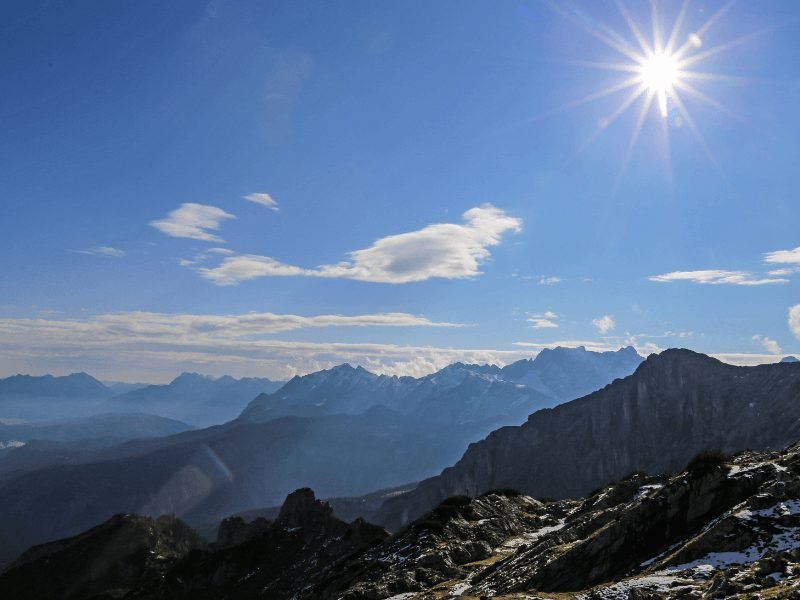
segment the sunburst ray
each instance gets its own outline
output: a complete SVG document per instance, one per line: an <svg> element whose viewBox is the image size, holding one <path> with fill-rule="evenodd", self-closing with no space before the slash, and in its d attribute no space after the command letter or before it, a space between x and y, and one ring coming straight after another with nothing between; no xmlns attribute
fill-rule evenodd
<svg viewBox="0 0 800 600"><path fill-rule="evenodd" d="M629 164L650 115L654 114L662 154L671 180L672 174L671 127L679 127L682 121L712 164L721 171L718 161L690 112L686 101L702 104L752 127L744 118L698 87L706 82L725 81L736 83L751 82L753 79L698 69L701 63L773 31L778 27L765 28L703 49L703 37L715 26L730 9L735 0L729 0L721 6L695 30L688 24L691 0L683 0L671 21L662 19L661 4L656 0L649 0L649 24L635 19L624 0L614 0L627 28L627 40L612 28L575 8L566 8L549 0L540 0L548 7L622 57L615 60L572 60L569 64L605 71L632 74L629 78L614 83L555 109L538 115L535 120L572 109L618 93L624 94L608 116L599 123L565 163L571 162L624 114L640 101L635 120L614 186L616 190ZM679 115L679 120L673 121L669 114Z"/></svg>
<svg viewBox="0 0 800 600"><path fill-rule="evenodd" d="M639 99L642 95L646 93L644 86L639 86L633 90L619 106L615 109L613 113L606 118L602 119L602 123L598 124L594 131L575 151L567 160L566 164L570 163L574 160L584 151L609 127L627 111L629 107Z"/></svg>
<svg viewBox="0 0 800 600"><path fill-rule="evenodd" d="M622 0L616 0L617 5L630 30L636 39L645 56L646 55L653 52L653 50L642 33L635 21L630 14Z"/></svg>
<svg viewBox="0 0 800 600"><path fill-rule="evenodd" d="M655 95L652 90L647 90L635 125L630 137L623 160L614 185L614 193L618 190L620 184L630 162L633 150L637 144L640 133L651 104Z"/></svg>

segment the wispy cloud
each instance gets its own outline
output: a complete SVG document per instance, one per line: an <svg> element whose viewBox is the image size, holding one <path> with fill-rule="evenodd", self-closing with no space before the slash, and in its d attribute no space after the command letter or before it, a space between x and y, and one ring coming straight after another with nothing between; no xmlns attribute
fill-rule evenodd
<svg viewBox="0 0 800 600"><path fill-rule="evenodd" d="M272 63L266 75L263 93L263 106L262 123L269 140L279 140L291 133L292 128L294 107L297 99L301 94L307 80L312 76L314 69L314 61L312 55L304 51L295 49L274 54L272 58Z"/></svg>
<svg viewBox="0 0 800 600"><path fill-rule="evenodd" d="M546 285L548 286L555 285L561 282L561 278L557 276L543 276L545 275L539 277L538 284L541 285Z"/></svg>
<svg viewBox="0 0 800 600"><path fill-rule="evenodd" d="M401 375L420 375L432 372L454 361L505 363L532 355L529 351L444 348L378 343L317 342L275 339L273 334L302 329L357 327L381 328L412 327L462 327L462 324L433 321L423 316L401 313L384 313L360 315L319 315L309 316L267 313L250 313L234 315L209 315L130 312L105 314L83 319L49 318L0 318L0 352L4 356L3 371L12 372L88 370L111 378L170 379L177 371L191 369L217 374L250 375L258 374L275 378L285 378L346 362L363 365L376 372Z"/></svg>
<svg viewBox="0 0 800 600"><path fill-rule="evenodd" d="M252 193L247 195L243 196L243 198L249 201L266 207L274 211L278 211L279 209L278 204L269 194L265 193Z"/></svg>
<svg viewBox="0 0 800 600"><path fill-rule="evenodd" d="M81 254L101 256L112 258L119 258L127 255L126 251L109 246L95 246L89 248L73 251Z"/></svg>
<svg viewBox="0 0 800 600"><path fill-rule="evenodd" d="M615 320L613 316L607 314L592 320L593 325L597 328L600 333L604 334L609 332L614 329L616 325Z"/></svg>
<svg viewBox="0 0 800 600"><path fill-rule="evenodd" d="M772 284L788 283L788 280L783 278L763 278L755 277L752 273L744 271L712 270L697 270L693 271L676 271L660 275L652 276L648 278L650 281L661 282L667 282L686 281L699 284L722 285L733 285L754 286Z"/></svg>
<svg viewBox="0 0 800 600"><path fill-rule="evenodd" d="M768 271L768 275L778 277L784 277L792 275L800 272L800 267L788 267L784 268L780 268Z"/></svg>
<svg viewBox="0 0 800 600"><path fill-rule="evenodd" d="M772 252L765 254L764 259L765 263L790 264L795 264L800 265L800 246L791 250L781 250Z"/></svg>
<svg viewBox="0 0 800 600"><path fill-rule="evenodd" d="M463 327L463 324L432 321L423 316L406 313L379 313L359 315L326 315L306 316L290 314L262 313L249 313L230 315L190 314L180 313L176 314L136 311L103 314L91 318L59 321L52 320L0 319L0 327L29 327L35 325L42 328L69 329L76 335L92 332L97 335L121 335L133 339L143 336L169 337L189 344L191 336L210 336L221 335L228 339L254 337L300 329L338 327Z"/></svg>
<svg viewBox="0 0 800 600"><path fill-rule="evenodd" d="M558 319L558 315L551 311L547 311L541 314L532 314L527 318L527 322L530 323L530 326L535 329L552 328L558 328L559 326L556 320Z"/></svg>
<svg viewBox="0 0 800 600"><path fill-rule="evenodd" d="M236 217L215 206L192 203L185 203L169 213L165 219L151 221L150 225L167 235L172 237L187 238L211 242L223 242L222 238L212 233L218 229L223 221Z"/></svg>
<svg viewBox="0 0 800 600"><path fill-rule="evenodd" d="M510 231L521 232L522 221L487 203L463 213L464 224L433 224L416 231L389 236L379 239L367 248L351 252L347 261L310 268L305 268L284 263L270 257L250 254L227 257L218 267L197 269L201 276L220 286L235 285L242 281L275 276L302 276L345 279L396 284L423 281L433 278L455 279L471 277L482 274L479 268L491 255L489 248L500 244L503 234Z"/></svg>
<svg viewBox="0 0 800 600"><path fill-rule="evenodd" d="M763 346L764 349L771 354L780 355L782 351L780 345L775 341L765 336L758 334L752 336L752 339L756 341Z"/></svg>

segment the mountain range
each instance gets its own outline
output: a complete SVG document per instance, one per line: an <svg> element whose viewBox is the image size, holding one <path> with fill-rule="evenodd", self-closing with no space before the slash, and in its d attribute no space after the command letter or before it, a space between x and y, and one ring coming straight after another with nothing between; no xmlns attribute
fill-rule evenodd
<svg viewBox="0 0 800 600"><path fill-rule="evenodd" d="M509 415L505 402L549 399L552 390L575 389L597 357L581 349L561 352L571 366L558 368L558 352L544 354L540 367L537 358L505 372L512 382L500 378L502 368L456 364L424 379L382 377L347 365L291 380L284 391L257 396L239 418L225 424L164 437L95 448L78 445L59 449L57 460L48 464L33 444L13 450L0 463L0 553L7 561L31 544L76 534L121 512L153 517L172 513L192 526L205 526L230 514L276 505L291 490L311 485L322 497L350 497L394 486L403 486L395 492L368 496L361 505L373 522L400 532L450 497L479 497L496 489L517 490L526 496L567 501L639 471L647 476L679 472L699 451L710 448L725 453L782 448L800 437L800 364L791 362L740 368L688 350L668 350L638 361L634 372L578 399L535 411L520 425L505 425L464 449L492 419ZM288 405L293 398L302 416L278 416ZM490 396L492 389L517 390L518 396ZM386 590L397 594L412 591L394 585ZM521 382L526 377L537 382L538 391ZM418 485L401 485L428 477ZM562 377L573 381L559 387ZM611 355L624 358L629 350ZM440 393L427 393L438 384ZM356 498L345 505L360 506ZM27 456L39 461L26 465Z"/></svg>
<svg viewBox="0 0 800 600"><path fill-rule="evenodd" d="M311 416L337 414L358 414L378 404L402 414L435 420L443 424L471 424L484 427L486 434L499 425L522 421L533 411L579 397L600 388L614 380L631 374L643 359L631 346L612 352L590 352L583 347L542 350L535 358L521 360L502 368L491 365L473 365L454 363L430 375L419 378L376 375L360 367L353 367L347 364L292 379L275 393L260 395L247 405L239 419L244 422L262 422L281 416Z"/></svg>
<svg viewBox="0 0 800 600"><path fill-rule="evenodd" d="M247 378L237 379L227 375L218 378L214 378L193 373L183 373L168 384L164 385L151 385L114 396L109 405L114 410L143 412L179 420L200 427L206 427L226 422L237 417L245 406L259 394L273 392L282 386L283 382L262 378Z"/></svg>
<svg viewBox="0 0 800 600"><path fill-rule="evenodd" d="M776 449L800 439L800 364L791 362L750 367L733 366L693 351L674 349L650 356L631 376L574 401L533 413L523 425L499 428L482 441L471 445L462 458L453 466L409 492L388 500L377 519L390 527L398 527L423 514L449 496L464 494L475 497L491 489L511 487L537 497L569 498L579 496L634 471L666 474L682 467L694 454L707 447L730 453L747 449Z"/></svg>
<svg viewBox="0 0 800 600"><path fill-rule="evenodd" d="M283 383L263 378L248 378L238 379L228 376L216 378L185 372L166 385L153 385L114 383L106 385L86 373L76 373L58 377L50 375L39 376L17 375L0 380L0 423L11 423L25 421L44 421L69 420L109 413L142 413L177 420L196 426L208 426L221 423L237 417L248 402L260 394L277 390Z"/></svg>
<svg viewBox="0 0 800 600"><path fill-rule="evenodd" d="M631 348L612 353L593 353L581 348L541 353L535 360L516 363L515 369L457 364L420 379L379 376L358 368L343 366L291 380L279 392L256 397L237 419L225 424L157 439L132 441L110 447L76 443L47 448L35 443L11 451L0 464L0 541L0 554L9 558L33 543L76 533L121 511L155 516L172 512L198 526L233 513L278 504L291 489L312 485L323 497L359 495L429 477L458 460L470 442L480 439L496 426L522 422L532 410L570 399L558 397L580 386L603 385L634 370L643 359ZM517 381L526 376L539 382L539 391ZM52 498L70 498L69 502L52 503ZM559 378L572 378L576 383L559 383ZM514 381L501 379L506 372ZM147 392L147 387L130 394Z"/></svg>
<svg viewBox="0 0 800 600"><path fill-rule="evenodd" d="M744 452L730 458L712 451L698 454L674 476L634 473L577 499L541 500L513 490L492 490L475 498L454 495L394 535L360 519L346 524L308 488L290 493L274 519L257 518L247 523L239 517L224 520L210 545L175 516L152 518L122 513L79 535L29 549L0 576L0 596L22 600L48 598L71 600L114 597L125 600L291 598L299 600L427 600L435 598L572 599L764 598L789 600L798 596L800 577L800 443L777 452Z"/></svg>

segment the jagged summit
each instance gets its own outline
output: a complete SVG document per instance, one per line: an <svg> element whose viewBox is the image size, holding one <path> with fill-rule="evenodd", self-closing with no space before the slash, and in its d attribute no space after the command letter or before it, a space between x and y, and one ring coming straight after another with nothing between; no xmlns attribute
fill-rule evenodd
<svg viewBox="0 0 800 600"><path fill-rule="evenodd" d="M194 372L183 372L174 378L169 385L177 385L194 384L198 382L214 381L216 378L210 375L202 374Z"/></svg>
<svg viewBox="0 0 800 600"><path fill-rule="evenodd" d="M584 395L634 371L643 359L631 348L602 353L570 348L559 348L541 353L534 359L521 360L502 368L492 365L480 365L455 362L433 373L419 378L378 375L346 363L329 369L294 378L278 391L255 398L241 414L240 421L259 422L281 416L300 416L338 414L360 414L378 402L399 413L428 419L438 412L437 420L448 415L448 423L485 422L493 427L520 422L536 409L553 405Z"/></svg>
<svg viewBox="0 0 800 600"><path fill-rule="evenodd" d="M331 519L334 512L328 503L317 500L313 491L309 488L301 488L288 495L280 510L276 523L289 527L314 527L322 525Z"/></svg>

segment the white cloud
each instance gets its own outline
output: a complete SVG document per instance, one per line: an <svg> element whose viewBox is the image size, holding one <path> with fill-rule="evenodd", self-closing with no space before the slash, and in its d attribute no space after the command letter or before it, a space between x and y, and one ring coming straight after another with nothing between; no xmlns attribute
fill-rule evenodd
<svg viewBox="0 0 800 600"><path fill-rule="evenodd" d="M197 269L201 276L220 286L235 285L242 281L263 277L313 275L314 271L285 264L269 257L256 255L239 255L226 258L221 265L214 268L203 268Z"/></svg>
<svg viewBox="0 0 800 600"><path fill-rule="evenodd" d="M223 255L231 255L235 253L231 250L227 248L216 247L212 247L207 250L208 253L211 253Z"/></svg>
<svg viewBox="0 0 800 600"><path fill-rule="evenodd" d="M596 318L592 320L593 325L597 328L599 332L605 334L614 329L616 325L613 315L603 315L603 316Z"/></svg>
<svg viewBox="0 0 800 600"><path fill-rule="evenodd" d="M267 207L274 211L278 211L279 209L277 202L267 193L253 193L243 196L243 198L251 202Z"/></svg>
<svg viewBox="0 0 800 600"><path fill-rule="evenodd" d="M788 279L772 278L754 278L751 272L739 271L715 270L696 270L694 271L676 271L660 275L648 277L649 280L659 282L689 281L694 283L718 285L723 284L752 286L779 283L788 283Z"/></svg>
<svg viewBox="0 0 800 600"><path fill-rule="evenodd" d="M218 267L197 269L200 275L218 285L234 285L245 280L273 276L304 276L328 278L339 278L395 284L422 281L433 278L455 279L472 277L481 274L479 266L490 257L489 247L500 245L503 234L509 231L519 232L523 222L488 204L467 210L463 215L465 224L433 224L416 231L389 236L379 239L367 248L351 252L349 260L312 268L304 268L283 263L267 256L245 255L227 257Z"/></svg>
<svg viewBox="0 0 800 600"><path fill-rule="evenodd" d="M557 328L560 326L555 322L559 315L551 311L546 311L545 313L539 314L531 314L527 320L531 327L535 329L550 328Z"/></svg>
<svg viewBox="0 0 800 600"><path fill-rule="evenodd" d="M185 203L171 212L164 219L151 221L150 225L167 235L172 237L187 238L213 242L223 242L221 238L213 234L209 230L216 231L224 220L236 218L218 207L193 203Z"/></svg>
<svg viewBox="0 0 800 600"><path fill-rule="evenodd" d="M768 275L773 276L780 277L784 277L792 275L796 273L800 272L800 267L791 267L787 268L781 268L775 269L768 271Z"/></svg>
<svg viewBox="0 0 800 600"><path fill-rule="evenodd" d="M742 353L714 353L708 355L723 362L739 366L753 366L763 364L776 363L781 359L780 355L770 354Z"/></svg>
<svg viewBox="0 0 800 600"><path fill-rule="evenodd" d="M752 335L752 339L756 341L762 345L766 351L772 354L776 355L780 355L782 351L780 345L775 341L765 336L759 335L761 334Z"/></svg>
<svg viewBox="0 0 800 600"><path fill-rule="evenodd" d="M781 250L768 253L764 255L764 261L768 263L789 264L796 264L800 265L800 246L791 250Z"/></svg>
<svg viewBox="0 0 800 600"><path fill-rule="evenodd" d="M221 335L229 339L254 337L299 329L354 326L361 327L404 327L415 326L438 327L463 327L463 324L430 321L427 317L405 313L381 313L358 315L327 315L307 316L270 313L248 313L233 315L177 314L136 311L104 314L86 320L38 321L42 327L71 328L75 334L86 332L101 336L105 334L122 335L135 339L139 336L168 336L183 343L189 343L192 336L206 336ZM0 319L0 325L31 326L25 319Z"/></svg>
<svg viewBox="0 0 800 600"><path fill-rule="evenodd" d="M561 278L557 276L541 276L538 281L538 285L548 285L548 286L557 284L561 282Z"/></svg>
<svg viewBox="0 0 800 600"><path fill-rule="evenodd" d="M502 364L531 356L531 351L444 348L377 343L312 342L275 339L272 334L305 328L358 327L461 327L461 324L432 321L422 316L400 313L384 313L361 315L325 315L307 316L267 313L251 313L235 315L207 315L131 312L106 314L80 319L50 318L0 318L0 353L4 357L2 370L8 374L16 372L66 372L85 370L109 379L132 380L169 380L180 370L197 370L213 374L252 375L285 378L346 362L363 365L378 373L419 375L428 373L456 361Z"/></svg>
<svg viewBox="0 0 800 600"><path fill-rule="evenodd" d="M672 337L685 338L692 337L695 333L692 331L671 331L667 330L669 331L664 332L663 337Z"/></svg>
<svg viewBox="0 0 800 600"><path fill-rule="evenodd" d="M795 305L789 309L789 318L788 322L790 331L794 334L797 339L800 339L800 304Z"/></svg>
<svg viewBox="0 0 800 600"><path fill-rule="evenodd" d="M127 252L116 248L108 246L96 246L81 250L76 250L75 252L82 254L104 256L112 258L117 258L126 256Z"/></svg>

